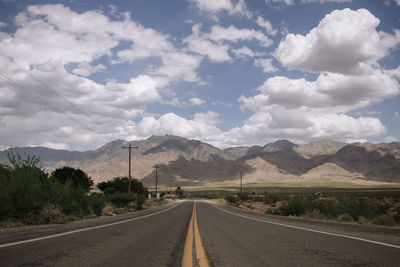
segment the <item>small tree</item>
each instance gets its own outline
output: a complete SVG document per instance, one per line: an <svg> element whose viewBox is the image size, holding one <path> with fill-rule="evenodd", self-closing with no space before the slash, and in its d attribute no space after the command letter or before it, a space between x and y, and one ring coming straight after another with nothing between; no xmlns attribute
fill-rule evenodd
<svg viewBox="0 0 400 267"><path fill-rule="evenodd" d="M109 193L109 189L106 188L115 188L110 190L115 191L123 193L127 193L128 191L128 187L129 181L128 177L116 177L111 180L103 182L97 184L97 188L101 190L105 193ZM144 184L137 179L131 179L131 191L134 193L141 194L145 194L145 196L148 192L147 188L142 185Z"/></svg>
<svg viewBox="0 0 400 267"><path fill-rule="evenodd" d="M89 204L92 211L98 216L100 216L101 215L103 210L106 205L106 201L104 195L100 193L91 193L91 195L89 197Z"/></svg>
<svg viewBox="0 0 400 267"><path fill-rule="evenodd" d="M180 198L183 198L184 194L184 193L183 189L179 186L178 186L175 191L176 195Z"/></svg>
<svg viewBox="0 0 400 267"><path fill-rule="evenodd" d="M37 214L41 211L46 204L48 197L48 193L45 189L44 185L48 182L48 177L42 168L38 166L40 159L34 156L28 156L24 160L18 153L17 155L7 154L8 158L11 164L11 167L2 166L0 169L1 178L0 176L0 203L0 216L8 218L12 217L26 222L27 217Z"/></svg>
<svg viewBox="0 0 400 267"><path fill-rule="evenodd" d="M66 184L69 180L73 186L77 188L77 187L81 187L83 189L87 192L90 191L90 188L93 184L93 180L89 177L88 177L86 173L79 169L73 169L75 168L64 166L66 167L56 169L52 174L52 178L60 182L60 183L65 184Z"/></svg>

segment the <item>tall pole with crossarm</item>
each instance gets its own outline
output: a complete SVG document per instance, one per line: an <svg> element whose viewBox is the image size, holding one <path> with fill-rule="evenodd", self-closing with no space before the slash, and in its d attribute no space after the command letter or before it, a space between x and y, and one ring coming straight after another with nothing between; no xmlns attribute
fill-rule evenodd
<svg viewBox="0 0 400 267"><path fill-rule="evenodd" d="M134 148L139 148L136 146L132 146L130 143L128 147L121 147L124 148L128 148L129 152L129 169L128 186L128 193L131 193L131 150Z"/></svg>
<svg viewBox="0 0 400 267"><path fill-rule="evenodd" d="M240 170L240 197L242 194L242 170Z"/></svg>
<svg viewBox="0 0 400 267"><path fill-rule="evenodd" d="M157 198L158 187L157 189L158 181L158 167L159 169L158 165L153 166L155 169L155 188L156 196Z"/></svg>

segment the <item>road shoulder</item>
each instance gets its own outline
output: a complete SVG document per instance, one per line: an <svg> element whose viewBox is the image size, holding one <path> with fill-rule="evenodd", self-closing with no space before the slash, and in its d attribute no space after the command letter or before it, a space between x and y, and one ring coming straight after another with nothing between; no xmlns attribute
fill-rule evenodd
<svg viewBox="0 0 400 267"><path fill-rule="evenodd" d="M350 223L309 219L294 217L288 217L275 215L263 214L244 210L240 208L227 205L217 204L214 202L208 202L215 206L240 215L267 221L274 223L286 224L291 226L307 228L313 230L327 232L340 235L344 235L376 241L400 246L400 229L396 227L390 227L370 225L365 225Z"/></svg>

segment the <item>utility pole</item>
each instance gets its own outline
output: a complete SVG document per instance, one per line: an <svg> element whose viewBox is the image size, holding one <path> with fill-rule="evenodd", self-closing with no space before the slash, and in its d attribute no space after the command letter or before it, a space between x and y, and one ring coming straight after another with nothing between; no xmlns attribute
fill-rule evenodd
<svg viewBox="0 0 400 267"><path fill-rule="evenodd" d="M152 167L156 168L155 169L155 185L156 199L157 197L157 193L158 189L157 191L158 177L158 171L157 173L158 169L158 165L156 165Z"/></svg>
<svg viewBox="0 0 400 267"><path fill-rule="evenodd" d="M240 197L242 194L242 170L240 170Z"/></svg>
<svg viewBox="0 0 400 267"><path fill-rule="evenodd" d="M121 147L124 148L128 148L129 150L129 169L128 186L128 193L131 193L131 150L134 148L139 148L136 146L132 146L130 143L128 147Z"/></svg>

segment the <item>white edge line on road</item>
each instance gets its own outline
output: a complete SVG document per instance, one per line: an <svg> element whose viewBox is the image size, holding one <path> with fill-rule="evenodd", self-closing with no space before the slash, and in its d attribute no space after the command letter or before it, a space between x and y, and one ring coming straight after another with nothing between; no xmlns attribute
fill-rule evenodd
<svg viewBox="0 0 400 267"><path fill-rule="evenodd" d="M62 236L90 230L107 227L125 223L145 218L165 212L181 205L183 202L181 203L173 206L164 210L163 210L145 215L125 220L107 224L96 226L74 230L62 233L47 236L30 239L26 240L9 243L4 244L0 245L0 248L12 246L20 244L29 243L46 239L49 239Z"/></svg>
<svg viewBox="0 0 400 267"><path fill-rule="evenodd" d="M328 235L334 236L351 239L366 242L384 246L400 249L400 246L382 242L375 241L357 237L339 234L332 233L323 231L315 230L307 228L296 226L280 223L265 220L254 218L247 216L228 211L217 206L213 204L209 204L212 206L220 210L230 214L252 220L270 224L287 227L306 231L318 233Z"/></svg>

